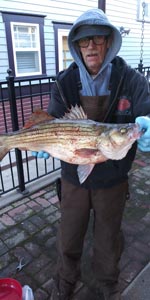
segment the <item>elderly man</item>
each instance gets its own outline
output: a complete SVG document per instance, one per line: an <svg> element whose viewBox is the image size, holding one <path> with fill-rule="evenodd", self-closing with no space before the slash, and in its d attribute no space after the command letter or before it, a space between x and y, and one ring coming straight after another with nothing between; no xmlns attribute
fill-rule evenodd
<svg viewBox="0 0 150 300"><path fill-rule="evenodd" d="M84 239L87 229L91 211L92 209L94 218L93 231L94 238L93 253L93 271L102 293L105 300L121 300L118 284L119 270L118 265L123 248L123 235L121 229L121 223L128 192L128 173L131 168L136 151L136 142L132 147L124 158L120 160L108 160L104 163L96 164L93 170L84 183L80 184L77 175L77 166L63 162L61 162L62 169L61 188L61 221L58 236L58 260L51 299L54 300L70 300L72 295L75 284L81 275L80 264L83 248ZM150 101L147 82L143 76L127 65L125 61L117 55L120 49L122 41L120 33L115 26L112 25L104 13L100 10L96 9L92 9L82 14L73 25L70 31L68 39L69 48L74 60L67 70L63 71L58 74L57 79L52 91L52 97L49 104L48 112L56 117L62 117L68 108L77 104L81 105L89 118L100 122L119 123L135 122L136 118L138 117L137 121L146 132L139 141L140 148L145 151L150 150L150 121L148 117L139 117L150 114ZM42 152L35 155L47 158L47 153Z"/></svg>

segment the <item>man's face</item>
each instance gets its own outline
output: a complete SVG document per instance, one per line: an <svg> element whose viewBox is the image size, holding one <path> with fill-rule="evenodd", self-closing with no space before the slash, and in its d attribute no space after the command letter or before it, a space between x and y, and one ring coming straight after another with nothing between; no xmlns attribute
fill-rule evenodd
<svg viewBox="0 0 150 300"><path fill-rule="evenodd" d="M107 50L109 46L109 39L104 37L103 38L103 42L101 45L95 44L92 36L89 40L89 43L87 47L82 47L78 40L78 43L83 60L88 71L91 75L96 75L99 71L104 60Z"/></svg>

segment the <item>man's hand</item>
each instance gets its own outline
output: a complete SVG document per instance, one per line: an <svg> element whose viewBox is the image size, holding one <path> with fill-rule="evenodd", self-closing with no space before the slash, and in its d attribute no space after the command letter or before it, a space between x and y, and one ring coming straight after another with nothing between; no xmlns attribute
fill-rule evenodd
<svg viewBox="0 0 150 300"><path fill-rule="evenodd" d="M138 141L137 140L138 145L138 149L144 152L149 152L150 150L150 118L146 116L141 116L143 117L137 117L135 121L137 123L140 125L140 129L143 130L144 133Z"/></svg>
<svg viewBox="0 0 150 300"><path fill-rule="evenodd" d="M37 151L32 151L32 156L39 158L41 158L48 159L50 156L50 154L46 152L42 151L36 152Z"/></svg>

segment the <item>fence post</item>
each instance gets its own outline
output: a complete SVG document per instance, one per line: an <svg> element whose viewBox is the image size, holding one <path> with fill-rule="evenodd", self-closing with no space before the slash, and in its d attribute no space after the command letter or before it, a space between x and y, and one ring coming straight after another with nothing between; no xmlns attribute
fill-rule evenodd
<svg viewBox="0 0 150 300"><path fill-rule="evenodd" d="M11 75L12 71L11 69L8 69L7 72L9 76L6 77L6 79L8 83L8 90L9 94L10 110L11 114L12 126L13 131L15 131L19 129L18 120L17 107L16 102L16 98L14 81L14 77L15 76ZM19 149L15 148L16 161L17 173L18 177L19 187L18 191L24 194L28 193L28 192L25 188L25 184L23 168L23 164L21 151Z"/></svg>

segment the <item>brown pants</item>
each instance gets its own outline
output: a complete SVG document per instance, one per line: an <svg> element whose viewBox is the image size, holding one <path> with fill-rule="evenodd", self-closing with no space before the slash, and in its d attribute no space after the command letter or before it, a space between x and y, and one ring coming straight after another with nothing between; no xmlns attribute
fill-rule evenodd
<svg viewBox="0 0 150 300"><path fill-rule="evenodd" d="M93 252L93 264L95 276L99 281L114 281L118 279L119 274L118 263L122 252L121 241L121 223L128 189L128 185L127 181L108 189L89 190L79 187L77 187L62 179L61 210L61 219L57 242L58 242L58 249L59 255L57 267L57 274L63 279L73 283L77 280L80 275L80 261L82 253L84 240L89 221L91 208L93 209L94 218L93 235L94 239Z"/></svg>

